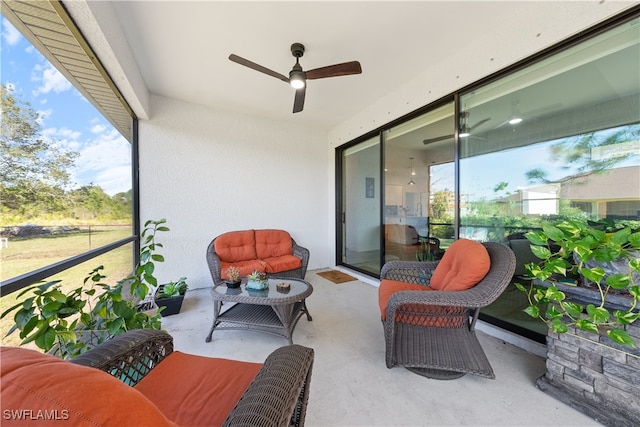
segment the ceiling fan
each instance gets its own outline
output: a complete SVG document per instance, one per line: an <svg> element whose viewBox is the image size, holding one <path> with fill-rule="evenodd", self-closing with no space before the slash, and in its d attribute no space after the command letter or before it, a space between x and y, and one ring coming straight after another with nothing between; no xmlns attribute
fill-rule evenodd
<svg viewBox="0 0 640 427"><path fill-rule="evenodd" d="M310 80L347 75L358 74L362 72L361 66L358 61L354 61L327 66L314 69L305 72L299 63L299 58L303 56L306 48L300 43L295 43L291 45L292 55L296 58L296 62L289 74L289 78L283 75L253 62L233 54L229 55L230 60L239 64L279 79L289 84L296 89L293 108L293 114L303 110L306 88L306 80Z"/></svg>
<svg viewBox="0 0 640 427"><path fill-rule="evenodd" d="M460 129L459 136L464 137L470 136L473 130L477 128L491 119L490 117L482 119L476 123L472 126L467 126L467 121L470 115L469 112L461 112L461 119L462 125ZM454 134L450 134L444 135L438 137L430 138L423 140L423 144L427 145L430 144L454 138Z"/></svg>

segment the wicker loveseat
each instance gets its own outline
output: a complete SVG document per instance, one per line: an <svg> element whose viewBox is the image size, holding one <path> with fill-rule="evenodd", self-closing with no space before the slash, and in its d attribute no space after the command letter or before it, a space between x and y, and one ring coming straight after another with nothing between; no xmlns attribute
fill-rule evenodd
<svg viewBox="0 0 640 427"><path fill-rule="evenodd" d="M249 230L233 231L222 234L213 239L207 249L206 256L211 275L215 285L221 285L227 278L226 272L228 267L233 266L238 268L241 276L246 276L255 271L265 272L272 277L291 277L304 279L309 259L309 250L298 245L286 230L266 229L255 230Z"/></svg>
<svg viewBox="0 0 640 427"><path fill-rule="evenodd" d="M296 345L281 347L269 355L263 364L199 356L173 351L173 337L158 330L134 330L113 338L70 362L32 350L13 347L1 347L1 403L4 426L18 425L170 426L184 425L193 426L275 426L304 425L314 353L312 349Z"/></svg>

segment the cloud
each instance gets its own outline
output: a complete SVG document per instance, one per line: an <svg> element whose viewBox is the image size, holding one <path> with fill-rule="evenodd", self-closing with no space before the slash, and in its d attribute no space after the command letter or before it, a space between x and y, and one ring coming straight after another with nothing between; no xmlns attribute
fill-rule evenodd
<svg viewBox="0 0 640 427"><path fill-rule="evenodd" d="M35 88L32 93L35 98L41 94L47 94L52 91L59 93L69 90L73 88L72 84L54 67L51 64L47 64L44 68L40 66L34 67L32 78L33 81L41 82L41 85ZM41 70L42 74L38 74Z"/></svg>
<svg viewBox="0 0 640 427"><path fill-rule="evenodd" d="M2 20L3 31L2 32L2 36L6 44L10 46L14 46L17 45L22 37L21 33L4 17Z"/></svg>

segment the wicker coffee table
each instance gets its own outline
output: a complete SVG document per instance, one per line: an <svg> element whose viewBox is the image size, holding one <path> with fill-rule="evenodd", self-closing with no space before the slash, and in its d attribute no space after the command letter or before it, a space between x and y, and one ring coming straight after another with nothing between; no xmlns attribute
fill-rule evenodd
<svg viewBox="0 0 640 427"><path fill-rule="evenodd" d="M214 330L230 329L241 330L254 330L286 337L291 345L293 344L292 335L295 326L302 315L306 313L307 321L313 320L306 306L305 300L313 291L311 284L303 280L292 278L269 278L269 288L261 291L246 290L246 278L239 287L234 289L228 288L224 285L214 286L211 292L214 300L214 318L212 327L205 341L210 343ZM276 287L277 283L290 283L290 289L286 291L279 291ZM223 301L235 303L223 312L221 310Z"/></svg>

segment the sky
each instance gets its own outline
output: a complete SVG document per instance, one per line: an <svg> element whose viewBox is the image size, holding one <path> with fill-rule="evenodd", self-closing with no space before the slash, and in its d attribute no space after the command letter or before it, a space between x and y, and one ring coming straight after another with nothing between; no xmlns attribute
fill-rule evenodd
<svg viewBox="0 0 640 427"><path fill-rule="evenodd" d="M23 102L28 102L33 110L37 112L41 129L41 136L50 143L79 153L75 166L71 172L72 188L93 184L98 185L109 195L131 190L131 145L73 85L49 63L47 59L3 17L1 17L0 72L0 83L13 89L13 96Z"/></svg>

